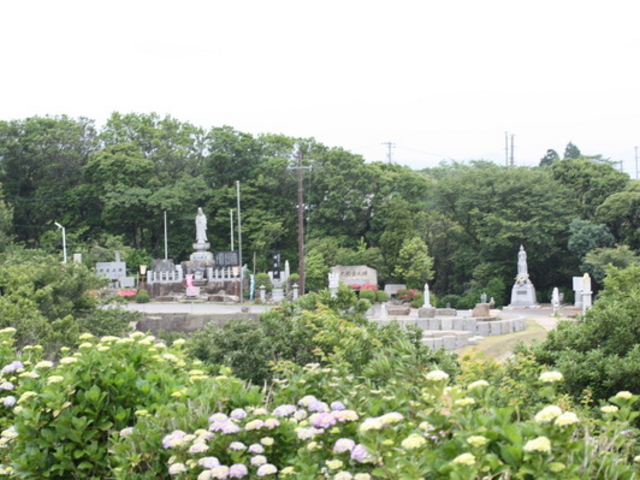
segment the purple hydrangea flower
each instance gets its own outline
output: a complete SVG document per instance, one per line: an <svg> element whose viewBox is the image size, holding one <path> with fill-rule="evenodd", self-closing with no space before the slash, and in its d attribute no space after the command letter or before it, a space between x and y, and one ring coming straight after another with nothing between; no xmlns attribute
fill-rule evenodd
<svg viewBox="0 0 640 480"><path fill-rule="evenodd" d="M18 361L14 361L9 364L3 367L1 371L3 372L1 373L11 373L21 369L24 369L24 366L22 362Z"/></svg>
<svg viewBox="0 0 640 480"><path fill-rule="evenodd" d="M360 463L366 463L372 461L373 457L367 451L365 446L361 444L357 444L351 451L351 459L352 459Z"/></svg>
<svg viewBox="0 0 640 480"><path fill-rule="evenodd" d="M232 422L227 422L223 425L222 429L222 433L225 434L233 434L238 432L242 429L239 426Z"/></svg>
<svg viewBox="0 0 640 480"><path fill-rule="evenodd" d="M330 404L330 406L331 410L336 411L341 411L346 409L346 406L340 401L335 401Z"/></svg>
<svg viewBox="0 0 640 480"><path fill-rule="evenodd" d="M198 460L198 465L199 465L207 469L212 469L220 465L219 461L216 457L210 456L206 457L203 457Z"/></svg>
<svg viewBox="0 0 640 480"><path fill-rule="evenodd" d="M309 402L308 408L309 411L316 412L325 412L329 411L329 406L324 402L316 400Z"/></svg>
<svg viewBox="0 0 640 480"><path fill-rule="evenodd" d="M352 451L356 445L355 441L351 439L345 438L341 438L336 441L333 448L333 452L337 454L348 452L352 452Z"/></svg>
<svg viewBox="0 0 640 480"><path fill-rule="evenodd" d="M241 442L237 441L234 441L229 445L229 449L235 451L241 451L246 449L246 445Z"/></svg>
<svg viewBox="0 0 640 480"><path fill-rule="evenodd" d="M0 390L4 390L9 391L14 389L14 385L10 382L9 381L5 381L0 384Z"/></svg>
<svg viewBox="0 0 640 480"><path fill-rule="evenodd" d="M229 417L226 414L222 413L215 413L209 417L208 422L211 423L222 422L227 421Z"/></svg>
<svg viewBox="0 0 640 480"><path fill-rule="evenodd" d="M297 409L295 405L288 404L284 404L277 407L273 410L273 415L281 417L287 417L295 413Z"/></svg>
<svg viewBox="0 0 640 480"><path fill-rule="evenodd" d="M267 463L267 460L265 456L261 455L254 455L250 460L251 465L256 466L261 466Z"/></svg>
<svg viewBox="0 0 640 480"><path fill-rule="evenodd" d="M8 397L4 397L2 401L4 406L6 407L10 407L14 406L16 402L16 398L13 396L6 396Z"/></svg>
<svg viewBox="0 0 640 480"><path fill-rule="evenodd" d="M318 413L310 416L309 420L312 426L316 428L321 428L325 429L330 427L336 424L336 420L331 413Z"/></svg>
<svg viewBox="0 0 640 480"><path fill-rule="evenodd" d="M248 473L248 471L247 467L243 464L233 464L229 469L229 478L241 478L245 477Z"/></svg>
<svg viewBox="0 0 640 480"><path fill-rule="evenodd" d="M238 408L233 410L230 414L231 419L240 420L246 418L247 414L245 410L241 408Z"/></svg>
<svg viewBox="0 0 640 480"><path fill-rule="evenodd" d="M260 454L264 453L264 447L260 444L256 443L249 446L248 451L251 453L256 454Z"/></svg>
<svg viewBox="0 0 640 480"><path fill-rule="evenodd" d="M170 434L165 436L162 441L162 446L166 449L172 448L181 444L184 437L185 437L186 433L180 430L175 430Z"/></svg>

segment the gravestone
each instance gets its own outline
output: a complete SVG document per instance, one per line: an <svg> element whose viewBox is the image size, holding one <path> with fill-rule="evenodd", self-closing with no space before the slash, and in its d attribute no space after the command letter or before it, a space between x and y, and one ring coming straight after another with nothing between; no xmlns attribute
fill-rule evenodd
<svg viewBox="0 0 640 480"><path fill-rule="evenodd" d="M119 252L115 252L115 261L111 262L96 262L96 272L98 276L106 278L110 280L110 288L122 288L126 282L126 262L121 261L120 258Z"/></svg>
<svg viewBox="0 0 640 480"><path fill-rule="evenodd" d="M583 276L573 276L573 288L575 296L574 307L578 308L582 308L582 302L583 280Z"/></svg>
<svg viewBox="0 0 640 480"><path fill-rule="evenodd" d="M384 288L384 292L390 297L394 295L396 295L399 290L406 289L406 285L404 284L385 284Z"/></svg>
<svg viewBox="0 0 640 480"><path fill-rule="evenodd" d="M537 306L536 294L534 286L529 278L527 262L527 255L523 246L521 245L518 254L517 268L518 272L515 282L512 288L511 302L509 306L514 307L528 307Z"/></svg>

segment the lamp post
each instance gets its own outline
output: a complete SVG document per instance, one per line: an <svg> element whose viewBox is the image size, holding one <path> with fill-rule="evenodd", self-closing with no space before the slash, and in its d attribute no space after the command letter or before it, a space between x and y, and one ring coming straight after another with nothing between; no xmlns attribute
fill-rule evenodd
<svg viewBox="0 0 640 480"><path fill-rule="evenodd" d="M237 279L239 272L239 266L232 266L232 274L235 280L234 282L235 292L234 292L237 297L238 294L238 277Z"/></svg>
<svg viewBox="0 0 640 480"><path fill-rule="evenodd" d="M144 287L145 276L147 272L147 265L141 265L143 264L139 265L139 269L141 277L140 289L143 289Z"/></svg>
<svg viewBox="0 0 640 480"><path fill-rule="evenodd" d="M66 238L66 229L62 225L57 222L53 222L58 228L62 230L63 253L63 263L67 264L67 259Z"/></svg>

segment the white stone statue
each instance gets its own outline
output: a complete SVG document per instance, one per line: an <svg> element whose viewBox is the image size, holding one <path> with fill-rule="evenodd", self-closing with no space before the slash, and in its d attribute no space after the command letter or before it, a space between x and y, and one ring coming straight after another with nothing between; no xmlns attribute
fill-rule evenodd
<svg viewBox="0 0 640 480"><path fill-rule="evenodd" d="M207 220L205 215L199 206L195 220L196 228L196 243L207 243L207 233L206 235L207 227Z"/></svg>
<svg viewBox="0 0 640 480"><path fill-rule="evenodd" d="M518 272L517 278L523 280L528 279L528 275L527 256L526 252L522 244L518 253L518 260L517 264Z"/></svg>
<svg viewBox="0 0 640 480"><path fill-rule="evenodd" d="M431 308L430 300L430 296L429 287L427 283L425 283L424 288L424 301L423 308Z"/></svg>
<svg viewBox="0 0 640 480"><path fill-rule="evenodd" d="M553 309L553 313L556 314L558 311L560 304L560 300L559 289L555 286L552 292L552 297L551 301Z"/></svg>

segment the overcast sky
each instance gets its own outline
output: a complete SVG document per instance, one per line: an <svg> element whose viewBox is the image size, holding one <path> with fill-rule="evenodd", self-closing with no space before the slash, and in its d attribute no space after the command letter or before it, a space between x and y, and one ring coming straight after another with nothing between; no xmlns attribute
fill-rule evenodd
<svg viewBox="0 0 640 480"><path fill-rule="evenodd" d="M119 1L13 0L0 3L0 120L59 114L90 117L101 126L112 111L165 114L206 128L227 125L252 134L277 133L299 137L312 137L328 146L338 146L363 155L368 161L387 160L387 141L396 145L391 151L393 161L416 168L434 166L444 159L485 159L505 164L505 131L514 134L514 158L517 165L536 165L550 147L562 154L570 140L585 154L598 154L623 163L624 170L635 178L635 146L640 145L640 4L633 1L514 0L406 1L251 1L229 0Z"/></svg>

